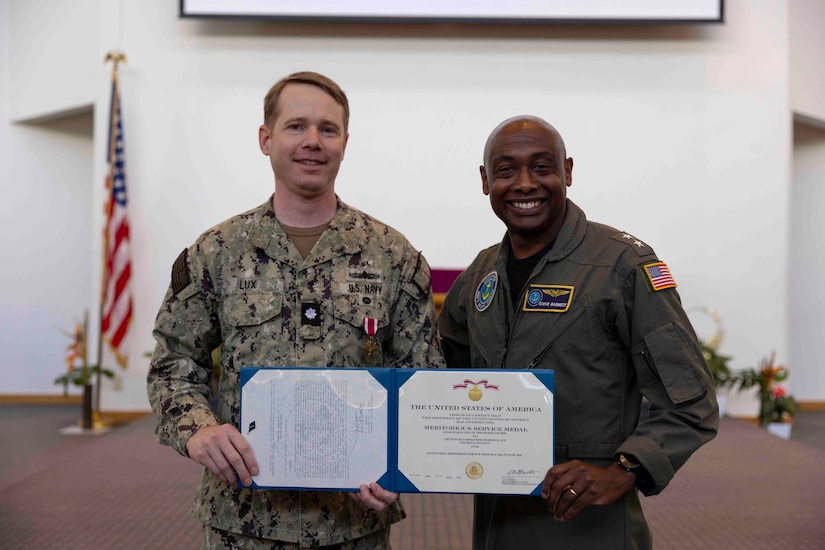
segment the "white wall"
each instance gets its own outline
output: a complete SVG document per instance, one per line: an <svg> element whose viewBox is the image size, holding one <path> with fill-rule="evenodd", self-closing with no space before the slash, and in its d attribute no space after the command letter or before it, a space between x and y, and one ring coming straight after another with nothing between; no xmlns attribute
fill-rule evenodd
<svg viewBox="0 0 825 550"><path fill-rule="evenodd" d="M58 391L52 381L65 371L63 360L69 340L62 331L73 332L76 322L82 322L92 286L91 261L92 240L91 191L88 186L92 171L91 115L73 117L38 127L13 127L0 123L0 164L3 168L0 242L3 268L0 274L0 337L3 352L0 356L0 385L2 393L49 393Z"/></svg>
<svg viewBox="0 0 825 550"><path fill-rule="evenodd" d="M12 87L10 111L11 120L26 120L51 117L58 113L76 110L86 111L96 96L98 71L103 59L98 53L100 11L99 0L73 0L67 3L56 0L3 0L9 11L8 21L12 21L4 35L13 47L13 54L7 59L10 81ZM107 21L111 25L117 21Z"/></svg>
<svg viewBox="0 0 825 550"><path fill-rule="evenodd" d="M825 202L825 130L796 123L794 127L794 175L792 187L789 276L791 322L789 342L791 352L789 364L792 374L790 381L793 392L799 400L821 400L825 383L824 355L822 351L823 331L825 324L825 221L821 213Z"/></svg>
<svg viewBox="0 0 825 550"><path fill-rule="evenodd" d="M650 243L673 270L686 308L692 312L705 305L719 311L728 329L722 351L734 357L734 366L749 366L775 348L781 361L787 359L787 251L791 150L787 0L726 1L726 25L641 27L514 27L437 25L281 24L260 22L178 20L176 2L125 0L101 3L99 59L114 46L126 52L129 61L121 70L136 287L131 362L117 386L104 386L103 409L144 408L145 351L152 349L151 329L175 256L208 226L265 200L273 189L271 171L255 145L263 94L276 79L296 70L318 70L339 82L349 95L352 109L351 138L336 188L343 199L402 230L435 267L464 267L478 250L500 240L504 229L482 194L478 172L483 144L490 130L505 117L529 112L546 118L560 129L576 162L570 197L584 207L589 217L631 232ZM93 204L102 204L103 142L94 140ZM96 113L108 104L108 69L101 65L96 76ZM40 88L13 84L13 95L32 94L27 103L50 105ZM95 250L91 258L94 286L100 263ZM96 117L94 135L104 135L102 117ZM825 383L815 392L825 400Z"/></svg>
<svg viewBox="0 0 825 550"><path fill-rule="evenodd" d="M3 252L0 278L0 394L47 394L61 391L52 381L64 372L65 349L71 340L62 331L73 332L76 322L82 322L84 309L89 308L89 297L92 293L92 193L91 189L93 156L92 121L90 112L36 125L10 124L10 58L7 38L0 38L0 194L0 248ZM9 3L3 0L0 4L0 37L10 37Z"/></svg>
<svg viewBox="0 0 825 550"><path fill-rule="evenodd" d="M825 96L822 92L825 88L825 70L823 70L823 61L825 54L825 34L822 30L825 19L825 3L820 0L793 0L789 5L790 29L790 47L791 61L789 77L791 106L794 113L812 119L825 123Z"/></svg>
<svg viewBox="0 0 825 550"><path fill-rule="evenodd" d="M822 400L825 377L821 344L825 322L825 229L820 212L825 201L825 129L825 74L823 62L825 58L825 35L821 31L825 16L825 4L819 0L794 0L790 5L790 97L794 121L793 177L791 188L788 285L790 289L789 364L792 373L791 386L795 395L802 400Z"/></svg>

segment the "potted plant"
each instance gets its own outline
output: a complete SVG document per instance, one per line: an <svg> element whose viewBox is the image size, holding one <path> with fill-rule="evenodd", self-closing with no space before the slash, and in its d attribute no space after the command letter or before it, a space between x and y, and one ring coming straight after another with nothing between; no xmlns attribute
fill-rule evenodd
<svg viewBox="0 0 825 550"><path fill-rule="evenodd" d="M84 390L83 399L82 424L84 429L92 428L92 417L91 390L93 377L100 375L110 378L114 378L115 374L111 369L102 368L98 365L89 365L87 359L87 336L88 316L84 313L84 322L76 324L74 333L64 332L72 340L67 349L66 361L67 365L67 371L55 379L54 383L63 386L63 395L67 397L69 384L80 387Z"/></svg>
<svg viewBox="0 0 825 550"><path fill-rule="evenodd" d="M80 387L84 387L91 384L92 380L97 376L98 372L109 379L113 379L115 375L114 371L106 368L101 368L97 365L91 365L79 366L73 365L68 368L66 373L54 379L54 384L63 386L63 395L67 397L69 385Z"/></svg>
<svg viewBox="0 0 825 550"><path fill-rule="evenodd" d="M783 365L778 365L775 360L775 351L770 356L763 358L756 368L745 369L733 373L729 383L740 390L753 387L757 388L760 401L760 406L758 420L760 425L764 426L774 433L780 432L783 436L787 432L789 438L791 424L798 408L795 398L790 394L782 383L786 381L789 375L788 368ZM777 424L784 426L771 426Z"/></svg>
<svg viewBox="0 0 825 550"><path fill-rule="evenodd" d="M63 386L63 392L64 396L68 395L69 384L80 387L84 387L89 384L98 373L111 379L115 374L111 369L101 368L97 365L89 365L87 359L87 345L86 328L87 322L84 317L84 323L77 323L73 333L63 331L72 341L67 347L67 353L66 357L67 369L66 373L56 378L53 383Z"/></svg>

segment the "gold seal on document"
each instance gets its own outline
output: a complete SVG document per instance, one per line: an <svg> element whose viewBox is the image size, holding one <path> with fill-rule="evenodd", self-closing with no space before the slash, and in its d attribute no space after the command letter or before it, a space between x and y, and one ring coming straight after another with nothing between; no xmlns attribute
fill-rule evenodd
<svg viewBox="0 0 825 550"><path fill-rule="evenodd" d="M475 480L481 478L483 475L483 468L481 464L477 462L469 462L465 468L465 472L468 478Z"/></svg>
<svg viewBox="0 0 825 550"><path fill-rule="evenodd" d="M482 398L483 394L483 392L479 389L477 385L475 385L468 391L468 395L471 401L478 401Z"/></svg>
<svg viewBox="0 0 825 550"><path fill-rule="evenodd" d="M369 337L367 341L363 344L361 352L362 358L364 362L367 366L372 366L376 365L380 356L380 349L375 337Z"/></svg>

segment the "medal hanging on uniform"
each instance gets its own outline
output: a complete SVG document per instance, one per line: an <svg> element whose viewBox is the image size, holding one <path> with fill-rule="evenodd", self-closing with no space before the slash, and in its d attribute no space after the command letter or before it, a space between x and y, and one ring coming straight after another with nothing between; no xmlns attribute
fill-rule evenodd
<svg viewBox="0 0 825 550"><path fill-rule="evenodd" d="M376 338L379 323L378 319L366 317L363 320L363 326L367 336L367 341L363 344L361 352L362 359L367 366L375 366L378 362L380 355L380 348Z"/></svg>

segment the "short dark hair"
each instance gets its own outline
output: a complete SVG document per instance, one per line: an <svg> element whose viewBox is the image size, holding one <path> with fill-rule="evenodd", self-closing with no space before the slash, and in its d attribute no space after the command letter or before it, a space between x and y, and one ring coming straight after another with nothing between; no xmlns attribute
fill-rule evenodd
<svg viewBox="0 0 825 550"><path fill-rule="evenodd" d="M343 109L343 120L345 134L348 130L349 114L350 114L347 96L337 83L325 76L315 72L305 71L291 74L274 84L267 93L264 99L264 123L267 128L271 128L279 113L279 99L284 88L290 84L306 84L315 86L323 90L335 100Z"/></svg>

